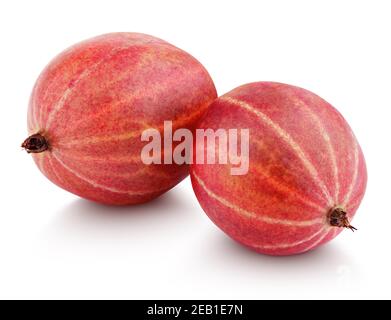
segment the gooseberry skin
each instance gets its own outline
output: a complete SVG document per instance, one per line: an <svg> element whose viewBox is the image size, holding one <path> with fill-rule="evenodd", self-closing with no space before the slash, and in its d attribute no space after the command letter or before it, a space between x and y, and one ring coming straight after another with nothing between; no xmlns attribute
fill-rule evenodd
<svg viewBox="0 0 391 320"><path fill-rule="evenodd" d="M258 82L240 86L214 101L196 128L203 129L249 129L249 172L244 175L231 175L230 169L238 165L226 164L208 164L196 163L191 165L190 172L194 191L202 207L211 220L230 237L257 252L270 255L290 255L306 252L328 242L339 234L344 227L355 230L350 223L365 193L367 174L363 153L350 127L340 113L322 98L307 90L286 84L270 82ZM219 145L215 144L217 155Z"/></svg>
<svg viewBox="0 0 391 320"><path fill-rule="evenodd" d="M166 164L147 165L142 162L141 151L146 142L141 141L142 130L156 127L161 133L164 121L172 121L174 129L179 127L191 129L217 95L213 82L204 67L188 53L160 39L148 35L136 33L110 33L84 41L69 48L53 59L40 75L34 87L30 101L28 115L28 136L39 135L23 144L45 176L60 187L84 198L106 204L121 205L142 203L155 198L173 187L188 175L188 165ZM44 138L47 148L33 144L41 142L39 136Z"/></svg>

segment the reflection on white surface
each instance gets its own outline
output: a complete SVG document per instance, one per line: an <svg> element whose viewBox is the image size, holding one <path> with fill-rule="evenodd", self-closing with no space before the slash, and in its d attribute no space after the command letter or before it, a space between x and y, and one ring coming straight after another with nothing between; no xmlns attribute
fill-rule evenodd
<svg viewBox="0 0 391 320"><path fill-rule="evenodd" d="M70 263L70 270L83 273L85 278L101 272L113 274L118 281L131 284L127 293L130 297L183 298L252 298L295 297L295 290L301 291L300 296L311 296L312 292L328 297L338 291L354 291L356 283L360 283L360 268L351 255L333 242L306 254L284 257L274 257L262 255L248 249L230 239L212 224L191 197L180 190L175 189L156 200L147 204L130 207L109 207L82 200L76 200L58 212L39 237L39 256L55 268L59 264Z"/></svg>

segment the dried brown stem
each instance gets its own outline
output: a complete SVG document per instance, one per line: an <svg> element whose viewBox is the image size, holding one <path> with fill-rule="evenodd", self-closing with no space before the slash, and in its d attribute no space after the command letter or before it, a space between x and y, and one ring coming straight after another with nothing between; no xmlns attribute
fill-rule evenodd
<svg viewBox="0 0 391 320"><path fill-rule="evenodd" d="M42 134L38 133L34 134L29 137L22 143L21 147L25 149L28 153L40 153L45 151L49 148L49 144L45 137Z"/></svg>
<svg viewBox="0 0 391 320"><path fill-rule="evenodd" d="M347 228L353 231L357 230L356 228L351 225L347 216L347 213L341 208L337 207L332 209L331 208L329 215L329 222L331 226Z"/></svg>

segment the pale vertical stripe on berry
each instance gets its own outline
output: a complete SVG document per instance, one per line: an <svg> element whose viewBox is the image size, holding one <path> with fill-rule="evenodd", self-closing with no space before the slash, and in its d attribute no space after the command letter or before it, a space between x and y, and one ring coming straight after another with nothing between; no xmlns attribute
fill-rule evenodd
<svg viewBox="0 0 391 320"><path fill-rule="evenodd" d="M314 181L320 188L328 203L330 207L334 205L334 202L327 189L325 183L321 180L317 171L314 166L311 162L307 157L302 149L297 143L290 135L290 134L283 129L266 115L262 112L256 109L246 102L236 99L229 97L221 97L220 100L225 101L234 105L242 108L256 115L265 124L269 127L287 144L291 147L305 167Z"/></svg>
<svg viewBox="0 0 391 320"><path fill-rule="evenodd" d="M267 250L272 249L284 249L294 247L300 245L313 239L325 230L324 229L323 227L321 228L308 237L298 241L290 243L282 243L271 245L250 245L252 246L259 249L263 249Z"/></svg>
<svg viewBox="0 0 391 320"><path fill-rule="evenodd" d="M359 167L359 149L358 144L353 134L352 132L352 134L354 149L353 153L354 153L354 167L353 171L352 180L350 184L347 192L343 201L342 207L345 208L349 202L351 198L354 188L356 184L358 175Z"/></svg>
<svg viewBox="0 0 391 320"><path fill-rule="evenodd" d="M109 58L113 57L116 53L129 49L129 47L121 47L117 48L114 48L105 56L88 68L81 72L77 79L75 79L72 87L68 87L64 92L58 101L54 106L48 116L45 127L45 130L49 130L54 119L56 114L62 109L66 102L69 96L81 81L87 77Z"/></svg>
<svg viewBox="0 0 391 320"><path fill-rule="evenodd" d="M332 163L333 177L334 175L335 185L334 204L339 203L339 194L340 190L339 175L336 154L329 135L325 127L322 123L318 115L305 103L301 100L296 99L296 103L298 104L306 109L308 114L315 123L319 130L322 137L325 142Z"/></svg>
<svg viewBox="0 0 391 320"><path fill-rule="evenodd" d="M102 185L82 175L64 163L60 158L61 157L56 156L55 152L52 152L53 157L56 159L63 168L81 180L94 187L99 189L106 190L111 192L120 194L137 195L143 195L155 192L158 192L166 190L166 188L160 188L146 192L141 192L129 190L130 191L125 191L110 187Z"/></svg>
<svg viewBox="0 0 391 320"><path fill-rule="evenodd" d="M299 221L284 219L272 218L267 216L263 216L258 214L254 212L248 211L230 202L224 198L216 194L207 187L202 179L198 175L193 172L193 176L196 180L201 188L206 192L208 196L230 209L243 216L261 221L270 224L278 224L290 226L301 227L307 227L315 225L324 223L324 219L320 218L308 220Z"/></svg>
<svg viewBox="0 0 391 320"><path fill-rule="evenodd" d="M310 250L314 248L318 245L326 238L330 231L330 228L324 227L322 231L325 231L318 239L308 246L301 250L299 251L301 252L305 252Z"/></svg>

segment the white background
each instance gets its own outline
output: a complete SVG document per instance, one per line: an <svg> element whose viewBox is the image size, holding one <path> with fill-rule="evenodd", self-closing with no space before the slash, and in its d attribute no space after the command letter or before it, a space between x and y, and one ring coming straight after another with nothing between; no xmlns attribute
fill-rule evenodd
<svg viewBox="0 0 391 320"><path fill-rule="evenodd" d="M391 1L152 1L35 1L0 1L0 110L1 149L0 206L0 298L250 298L391 298L391 255L390 172L391 156L389 139L391 132ZM345 231L335 240L319 249L304 255L280 258L259 255L234 243L210 222L198 204L187 179L170 192L153 202L141 206L117 208L102 206L85 201L54 186L39 172L28 155L19 147L26 134L26 112L30 91L39 73L52 57L71 44L96 35L115 31L131 31L147 33L160 37L189 52L201 61L210 72L220 95L246 82L269 80L289 83L304 87L320 95L337 107L354 129L366 157L369 175L367 193L354 222L359 232Z"/></svg>

